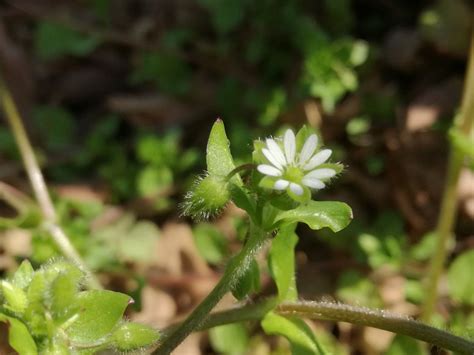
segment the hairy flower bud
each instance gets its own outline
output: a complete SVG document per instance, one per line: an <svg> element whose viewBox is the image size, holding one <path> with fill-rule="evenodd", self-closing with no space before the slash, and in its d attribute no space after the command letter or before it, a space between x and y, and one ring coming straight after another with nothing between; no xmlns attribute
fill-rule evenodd
<svg viewBox="0 0 474 355"><path fill-rule="evenodd" d="M186 194L184 203L182 205L182 214L197 220L208 219L208 218L217 214L223 209L230 199L230 194L227 181L219 176L208 175L203 178L199 178L190 191Z"/></svg>

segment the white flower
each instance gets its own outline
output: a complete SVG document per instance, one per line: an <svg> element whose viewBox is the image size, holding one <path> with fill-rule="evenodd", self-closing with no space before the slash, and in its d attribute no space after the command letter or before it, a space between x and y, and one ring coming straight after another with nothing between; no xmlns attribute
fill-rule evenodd
<svg viewBox="0 0 474 355"><path fill-rule="evenodd" d="M300 152L296 152L296 140L294 132L290 128L284 133L282 148L273 138L266 138L266 147L261 150L269 164L258 164L257 171L274 179L273 189L278 190L283 190L288 189L294 194L298 196L303 195L305 186L314 189L321 189L325 187L324 181L336 176L336 170L328 168L316 168L328 160L332 153L331 149L316 150L318 142L318 137L314 134L310 135L306 140Z"/></svg>

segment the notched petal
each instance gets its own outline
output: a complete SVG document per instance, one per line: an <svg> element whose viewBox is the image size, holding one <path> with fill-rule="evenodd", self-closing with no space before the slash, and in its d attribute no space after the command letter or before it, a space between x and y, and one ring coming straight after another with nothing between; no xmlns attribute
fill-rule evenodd
<svg viewBox="0 0 474 355"><path fill-rule="evenodd" d="M309 161L309 162L304 165L303 169L306 170L311 170L320 165L324 163L328 160L332 153L332 150L328 149L324 149L319 152L312 157Z"/></svg>
<svg viewBox="0 0 474 355"><path fill-rule="evenodd" d="M300 164L305 164L307 161L313 154L317 146L318 140L318 138L316 134L311 134L307 139L304 144L300 154L299 161Z"/></svg>
<svg viewBox="0 0 474 355"><path fill-rule="evenodd" d="M284 147L286 159L287 163L290 164L294 162L296 150L296 143L295 136L294 132L290 129L289 129L285 132L284 139Z"/></svg>
<svg viewBox="0 0 474 355"><path fill-rule="evenodd" d="M305 178L326 179L334 177L336 175L336 171L332 169L326 168L320 168L322 169L317 169L312 171L304 176L304 178Z"/></svg>
<svg viewBox="0 0 474 355"><path fill-rule="evenodd" d="M289 186L290 182L286 180L282 179L280 179L276 181L273 188L277 190L283 190L287 188Z"/></svg>
<svg viewBox="0 0 474 355"><path fill-rule="evenodd" d="M261 173L265 175L274 176L281 176L282 174L282 172L278 169L273 166L269 165L261 164L262 165L258 165L257 170Z"/></svg>

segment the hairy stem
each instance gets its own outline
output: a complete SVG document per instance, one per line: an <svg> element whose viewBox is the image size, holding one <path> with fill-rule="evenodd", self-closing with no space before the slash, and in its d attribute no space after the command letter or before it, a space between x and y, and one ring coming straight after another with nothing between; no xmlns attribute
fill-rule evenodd
<svg viewBox="0 0 474 355"><path fill-rule="evenodd" d="M395 314L381 310L377 310L332 302L303 301L285 302L278 305L276 299L272 298L259 303L238 307L212 314L196 329L203 330L222 325L239 322L261 320L270 309L283 316L295 316L308 319L345 322L364 326L368 326L415 338L448 350L469 354L474 353L474 342L412 319L406 316ZM172 330L178 326L172 326Z"/></svg>
<svg viewBox="0 0 474 355"><path fill-rule="evenodd" d="M431 259L430 269L427 280L426 295L423 305L422 314L422 319L429 322L434 311L438 293L438 284L446 260L448 243L451 237L456 216L456 205L457 201L456 196L459 178L464 160L464 154L459 150L452 146L449 157L447 177L438 221L436 229L437 243L435 252ZM462 103L459 119L456 123L458 129L464 134L468 135L473 127L474 115L474 29L471 36L471 44Z"/></svg>
<svg viewBox="0 0 474 355"><path fill-rule="evenodd" d="M87 276L86 280L90 288L101 289L102 287L99 281L86 265L62 229L57 222L57 216L44 179L38 164L34 153L15 103L9 91L4 82L0 79L0 98L7 120L10 125L17 144L19 148L25 169L29 178L36 199L43 216L45 226L63 255L75 263Z"/></svg>
<svg viewBox="0 0 474 355"><path fill-rule="evenodd" d="M164 355L168 355L193 331L203 324L211 311L223 296L232 289L232 288L248 268L253 257L257 252L265 240L265 233L259 229L251 225L251 229L249 237L246 243L238 255L232 258L227 266L223 276L215 287L207 297L196 308L188 317L185 321L173 329L168 336L164 335L163 340L157 349L153 354Z"/></svg>

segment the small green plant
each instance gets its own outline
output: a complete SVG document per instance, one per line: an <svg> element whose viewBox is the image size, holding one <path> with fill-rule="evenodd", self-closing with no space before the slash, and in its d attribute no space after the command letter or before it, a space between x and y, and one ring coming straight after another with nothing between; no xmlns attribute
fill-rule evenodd
<svg viewBox="0 0 474 355"><path fill-rule="evenodd" d="M230 259L219 283L207 297L191 314L186 320L167 334L159 345L156 354L168 354L191 332L201 327L234 323L239 320L260 319L263 330L270 335L280 335L288 340L294 354L327 354L319 339L302 319L312 317L311 311L326 319L334 319L357 317L356 323L362 324L369 323L383 329L410 336L453 349L458 346L450 342L441 344L439 330L400 316L372 310L324 302L299 302L295 278L295 256L294 251L299 239L296 230L297 223L303 223L313 230L328 228L334 232L342 231L350 222L352 218L351 208L345 203L334 201L318 201L313 199L313 193L326 187L330 180L343 171L343 165L328 161L333 151L321 148L320 139L311 129L304 127L296 134L289 128L282 137L254 141L253 162L235 167L223 122L219 119L212 128L207 147L207 170L204 177L198 178L183 204L183 213L199 220L216 215L231 201L248 213L248 232L241 251ZM216 315L217 321L209 316L210 311L227 292L232 292L235 297L241 300L251 294L258 292L260 287L260 269L254 258L264 244L270 244L268 259L268 268L277 288L277 295L261 304ZM386 236L381 242L369 233L359 248L369 254L369 263L374 267L378 267L387 260L393 261L395 269L400 267L402 246L396 235L402 231L399 220L389 215L381 217L378 228L383 230ZM239 338L239 346L244 347L248 340L245 328L230 325L224 328L216 328L211 334L211 340L215 348L226 353L233 352L216 339L217 335ZM218 236L203 238L197 230L196 235L198 244L206 243L214 248L212 252L207 254L207 258L214 262L222 260L225 250L215 240ZM474 350L474 343L452 335L448 335L452 340L459 339L465 343L457 350L466 352ZM403 338L397 338L392 348L403 347L413 343ZM351 282L365 279L353 274ZM366 286L360 285L362 292L366 293ZM353 294L353 290L349 290L347 295Z"/></svg>
<svg viewBox="0 0 474 355"><path fill-rule="evenodd" d="M9 323L9 343L18 353L27 355L40 354L92 354L105 349L114 349L118 351L129 351L151 346L159 339L159 332L145 325L128 322L122 319L127 306L134 301L127 295L106 290L80 290L85 274L76 266L61 259L44 264L39 270L34 270L28 261L23 262L12 277L1 281L2 306L0 313L0 321Z"/></svg>

